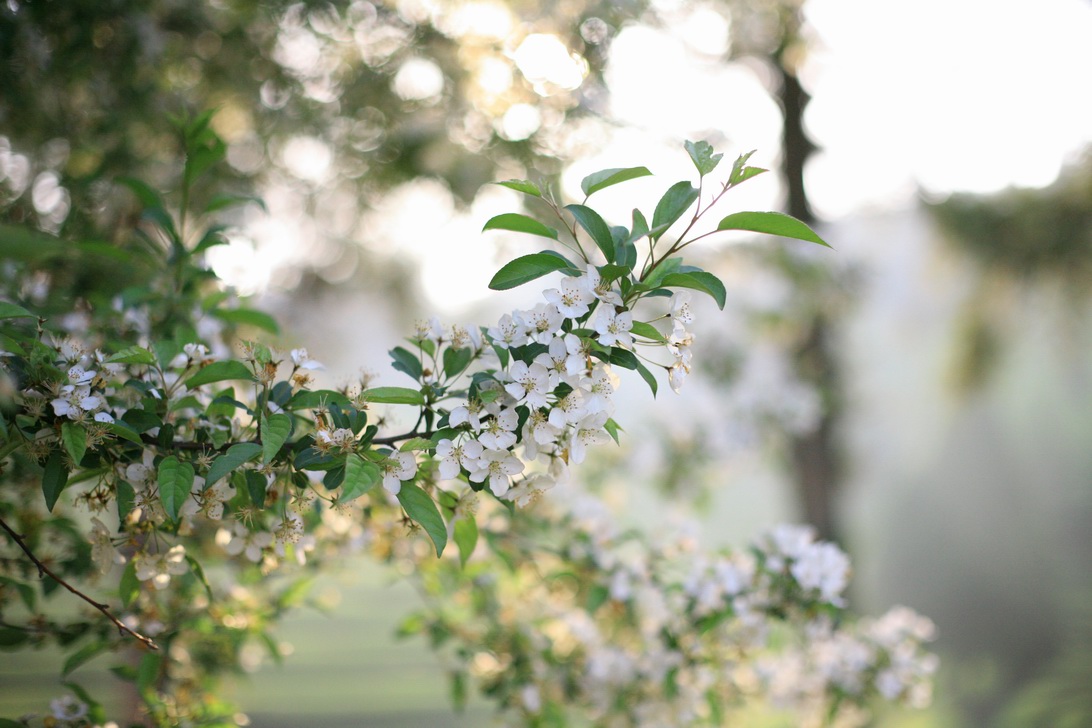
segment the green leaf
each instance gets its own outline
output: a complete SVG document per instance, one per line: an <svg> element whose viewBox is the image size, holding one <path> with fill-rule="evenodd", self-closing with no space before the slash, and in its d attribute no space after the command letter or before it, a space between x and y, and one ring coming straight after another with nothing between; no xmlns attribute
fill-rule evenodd
<svg viewBox="0 0 1092 728"><path fill-rule="evenodd" d="M620 444L619 439L619 433L623 431L621 427L612 419L608 419L604 424L604 428L616 443L616 444Z"/></svg>
<svg viewBox="0 0 1092 728"><path fill-rule="evenodd" d="M528 180L516 179L497 182L493 183L502 186L536 197L542 197L542 193L538 186Z"/></svg>
<svg viewBox="0 0 1092 728"><path fill-rule="evenodd" d="M142 206L146 208L165 208L165 204L158 192L141 180L131 177L123 176L116 179L117 182L129 188L138 199Z"/></svg>
<svg viewBox="0 0 1092 728"><path fill-rule="evenodd" d="M171 521L177 521L181 507L189 496L194 482L195 474L193 466L187 462L181 462L174 456L169 456L160 463L158 471L158 482L160 499L166 513Z"/></svg>
<svg viewBox="0 0 1092 728"><path fill-rule="evenodd" d="M693 289L707 294L714 298L722 311L726 303L726 290L722 282L714 275L705 271L671 272L661 280L659 285L665 287L680 287Z"/></svg>
<svg viewBox="0 0 1092 728"><path fill-rule="evenodd" d="M412 378L418 380L422 377L423 371L423 367L420 360L416 355L402 347L396 347L389 352L392 359L392 368L398 371L402 371Z"/></svg>
<svg viewBox="0 0 1092 728"><path fill-rule="evenodd" d="M107 359L107 363L141 364L148 365L154 365L156 361L155 355L149 350L145 348L137 346L130 346L116 353Z"/></svg>
<svg viewBox="0 0 1092 728"><path fill-rule="evenodd" d="M565 258L543 252L522 256L511 261L500 269L493 277L489 284L489 288L493 290L505 290L513 288L556 271L571 268L571 265Z"/></svg>
<svg viewBox="0 0 1092 728"><path fill-rule="evenodd" d="M259 509L263 509L265 506L268 484L265 476L254 470L247 470L242 472L246 489L252 505Z"/></svg>
<svg viewBox="0 0 1092 728"><path fill-rule="evenodd" d="M87 433L85 429L79 425L69 421L64 421L61 427L61 438L65 448L75 465L79 465L85 455L87 446Z"/></svg>
<svg viewBox="0 0 1092 728"><path fill-rule="evenodd" d="M627 241L632 243L647 235L650 230L646 218L638 209L634 209L632 213L632 231Z"/></svg>
<svg viewBox="0 0 1092 728"><path fill-rule="evenodd" d="M661 332L649 323L638 321L632 323L631 333L649 339L665 343L666 339Z"/></svg>
<svg viewBox="0 0 1092 728"><path fill-rule="evenodd" d="M408 440L401 445L399 449L400 452L419 451L429 449L435 447L434 440L420 437L415 437Z"/></svg>
<svg viewBox="0 0 1092 728"><path fill-rule="evenodd" d="M654 397L657 395L658 387L658 383L651 371L641 362L638 359L636 369L640 375L648 385L650 388Z"/></svg>
<svg viewBox="0 0 1092 728"><path fill-rule="evenodd" d="M268 212L268 208L260 197L249 195L216 194L205 206L204 213L208 214L231 207L252 203L257 204L263 211Z"/></svg>
<svg viewBox="0 0 1092 728"><path fill-rule="evenodd" d="M766 169L746 166L746 163L755 152L753 149L752 151L741 155L735 160L729 179L729 186L735 186L751 178L767 171Z"/></svg>
<svg viewBox="0 0 1092 728"><path fill-rule="evenodd" d="M292 420L290 416L278 413L267 416L263 414L261 422L261 435L263 456L262 460L263 464L268 464L274 459L292 431Z"/></svg>
<svg viewBox="0 0 1092 728"><path fill-rule="evenodd" d="M83 646L82 648L68 656L63 665L61 676L66 677L73 671L96 656L108 650L110 643L106 641L101 640L91 642Z"/></svg>
<svg viewBox="0 0 1092 728"><path fill-rule="evenodd" d="M119 522L124 523L125 519L135 506L136 498L135 489L131 484L124 480L118 480L115 485L117 510L118 512Z"/></svg>
<svg viewBox="0 0 1092 728"><path fill-rule="evenodd" d="M402 483L397 498L410 518L422 526L433 542L438 557L442 554L447 542L447 532L446 527L434 501L427 493L417 486L411 483Z"/></svg>
<svg viewBox="0 0 1092 728"><path fill-rule="evenodd" d="M461 518L455 522L453 532L453 537L459 552L461 562L464 566L476 547L478 539L478 529L476 521L472 514L467 517Z"/></svg>
<svg viewBox="0 0 1092 728"><path fill-rule="evenodd" d="M445 349L442 358L444 375L450 378L455 376L463 371L469 364L473 357L473 351L468 347L455 349L451 348Z"/></svg>
<svg viewBox="0 0 1092 728"><path fill-rule="evenodd" d="M206 475L206 488L210 487L222 478L250 460L263 450L262 446L256 443L237 443L228 448L226 452L216 458L211 464Z"/></svg>
<svg viewBox="0 0 1092 728"><path fill-rule="evenodd" d="M587 197L602 189L622 182L652 174L646 167L632 167L630 168L616 168L606 169L589 175L582 180L581 188Z"/></svg>
<svg viewBox="0 0 1092 728"><path fill-rule="evenodd" d="M192 572L203 586L210 601L214 599L213 591L202 566L198 560L187 554L185 558L189 565Z"/></svg>
<svg viewBox="0 0 1092 728"><path fill-rule="evenodd" d="M6 576L0 575L0 583L15 588L19 593L21 599L28 610L35 611L36 594L35 589L28 584L16 580Z"/></svg>
<svg viewBox="0 0 1092 728"><path fill-rule="evenodd" d="M350 399L342 393L331 390L315 390L313 391L300 391L285 404L283 408L291 410L311 409L333 405L344 407L350 405Z"/></svg>
<svg viewBox="0 0 1092 728"><path fill-rule="evenodd" d="M599 214L590 208L583 205L571 204L565 207L574 217L579 225L587 232L603 254L607 262L613 261L615 257L613 237L609 227Z"/></svg>
<svg viewBox="0 0 1092 728"><path fill-rule="evenodd" d="M127 608L136 599L139 594L141 584L135 573L135 562L131 560L125 565L119 584L118 593L122 603L123 607Z"/></svg>
<svg viewBox="0 0 1092 728"><path fill-rule="evenodd" d="M236 309L219 309L212 311L212 315L228 323L249 325L273 334L280 334L279 326L273 317L263 312L251 309L238 308Z"/></svg>
<svg viewBox="0 0 1092 728"><path fill-rule="evenodd" d="M727 216L718 223L717 231L736 230L755 232L802 240L829 247L827 243L806 224L791 216L777 212L739 212Z"/></svg>
<svg viewBox="0 0 1092 728"><path fill-rule="evenodd" d="M351 453L346 457L344 479L342 483L342 490L339 501L345 503L349 502L368 492L382 480L382 474L378 465L363 458L355 453Z"/></svg>
<svg viewBox="0 0 1092 728"><path fill-rule="evenodd" d="M723 157L722 153L714 154L713 148L708 142L702 141L694 142L686 141L684 145L694 164L702 177L710 173L716 168Z"/></svg>
<svg viewBox="0 0 1092 728"><path fill-rule="evenodd" d="M0 302L0 319L21 318L37 318L37 316L24 308L15 304L4 302Z"/></svg>
<svg viewBox="0 0 1092 728"><path fill-rule="evenodd" d="M558 231L526 215L515 213L506 213L496 216L487 221L483 228L483 232L489 230L504 230L527 233L557 240L558 236Z"/></svg>
<svg viewBox="0 0 1092 728"><path fill-rule="evenodd" d="M362 397L370 402L384 404L400 404L422 406L426 403L424 396L419 390L401 387L377 387L364 391Z"/></svg>
<svg viewBox="0 0 1092 728"><path fill-rule="evenodd" d="M687 181L681 181L670 187L658 203L654 212L650 237L657 239L688 210L697 199L699 194L698 190ZM655 232L657 228L661 228L659 232Z"/></svg>
<svg viewBox="0 0 1092 728"><path fill-rule="evenodd" d="M42 483L43 493L48 510L52 511L61 493L67 484L69 474L64 462L62 452L56 449L51 451L45 464Z"/></svg>
<svg viewBox="0 0 1092 728"><path fill-rule="evenodd" d="M146 651L142 657L137 672L136 685L139 693L143 695L153 689L159 676L162 660L162 656L161 652L153 651Z"/></svg>
<svg viewBox="0 0 1092 728"><path fill-rule="evenodd" d="M202 368L184 382L185 386L191 389L207 384L227 380L235 380L256 381L255 377L248 366L238 361L230 360L210 363Z"/></svg>

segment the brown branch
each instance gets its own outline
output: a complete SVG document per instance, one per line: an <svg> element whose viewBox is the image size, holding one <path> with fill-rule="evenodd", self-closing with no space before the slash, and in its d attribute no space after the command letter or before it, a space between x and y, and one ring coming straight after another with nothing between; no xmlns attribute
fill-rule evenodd
<svg viewBox="0 0 1092 728"><path fill-rule="evenodd" d="M40 578L48 576L66 589L98 610L119 629L119 633L123 636L127 633L152 650L159 650L158 645L151 639L129 628L110 612L108 605L95 601L59 577L34 555L20 534L17 533L0 517L0 525L11 537L38 569Z"/></svg>

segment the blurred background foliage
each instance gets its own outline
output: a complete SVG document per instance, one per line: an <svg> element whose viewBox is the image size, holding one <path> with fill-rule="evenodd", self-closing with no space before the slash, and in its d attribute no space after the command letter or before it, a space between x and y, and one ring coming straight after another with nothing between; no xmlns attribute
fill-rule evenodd
<svg viewBox="0 0 1092 728"><path fill-rule="evenodd" d="M1087 155L1047 188L925 196L928 203L827 221L838 254L820 257L788 247L739 245L704 251L702 264L728 280L734 314L703 313L706 368L680 429L653 423L633 427L632 442L658 441L658 454L608 455L599 467L605 492L651 478L659 495L626 492L631 511L659 514L659 504L695 500L718 520L718 536L738 544L765 519L804 518L847 545L860 565L860 599L868 611L901 599L939 621L944 665L937 708L919 724L951 726L1086 725L1091 682L1086 616L1071 607L1092 592L1087 562L1092 553L1088 295L1092 237L1092 158ZM480 226L497 178L534 177L563 190L565 172L632 127L612 103L611 47L625 29L650 28L683 39L700 75L731 66L757 81L776 113L780 150L765 150L781 172L767 203L815 221L807 172L817 149L807 122L816 53L823 50L802 0L645 1L374 0L370 2L11 0L0 7L0 223L6 251L37 245L26 230L38 229L110 244L138 207L117 177L127 174L171 190L179 146L170 119L211 109L229 160L215 186L264 198L274 222L254 205L236 210L239 280L287 319L295 336L340 342L318 356L349 376L362 361L378 369L388 345L423 311L419 258L407 254L389 220L405 201L433 236L464 211ZM51 251L49 270L74 292L118 280L116 270ZM732 126L680 118L685 134L724 145L758 145ZM320 651L281 672L281 695L330 662ZM350 598L375 604L388 593L374 584L350 588ZM389 725L410 724L400 709L421 697L385 709ZM326 674L323 700L336 700L338 678ZM366 331L349 342L342 332L363 317ZM493 310L479 303L462 307L483 321ZM519 242L489 239L501 258ZM742 113L761 118L767 107L752 99ZM364 641L372 645L385 628L369 622ZM650 116L665 100L648 95L642 100ZM307 646L314 615L294 639ZM645 130L658 141L669 135L649 121ZM394 690L376 675L379 693Z"/></svg>

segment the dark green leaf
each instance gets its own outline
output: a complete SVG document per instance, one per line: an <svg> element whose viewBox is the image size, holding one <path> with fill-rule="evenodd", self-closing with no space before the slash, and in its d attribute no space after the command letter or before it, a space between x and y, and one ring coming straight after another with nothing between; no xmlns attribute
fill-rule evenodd
<svg viewBox="0 0 1092 728"><path fill-rule="evenodd" d="M79 465L85 455L87 446L87 432L83 427L73 422L65 421L61 427L61 438L65 448L75 465Z"/></svg>
<svg viewBox="0 0 1092 728"><path fill-rule="evenodd" d="M120 523L124 523L126 518L135 506L135 489L131 484L124 480L118 480L115 487L116 495L116 502L119 520Z"/></svg>
<svg viewBox="0 0 1092 728"><path fill-rule="evenodd" d="M542 193L538 186L527 180L513 179L504 181L494 183L535 197L542 197Z"/></svg>
<svg viewBox="0 0 1092 728"><path fill-rule="evenodd" d="M153 690L159 676L162 659L162 653L154 651L146 651L142 657L138 669L136 683L138 691L143 694Z"/></svg>
<svg viewBox="0 0 1092 728"><path fill-rule="evenodd" d="M219 456L211 463L206 476L206 488L211 486L219 480L253 458L264 449L256 443L237 443L228 448L226 452Z"/></svg>
<svg viewBox="0 0 1092 728"><path fill-rule="evenodd" d="M653 239L657 239L688 210L697 199L699 194L698 190L686 181L681 181L672 186L659 201L655 210L652 223L653 231L650 235ZM660 232L656 233L655 228L660 228Z"/></svg>
<svg viewBox="0 0 1092 728"><path fill-rule="evenodd" d="M579 225L589 234L597 246L602 252L607 262L613 261L615 257L613 237L609 227L599 214L590 208L583 205L571 204L565 207L574 217Z"/></svg>
<svg viewBox="0 0 1092 728"><path fill-rule="evenodd" d="M637 364L636 369L641 376L643 378L650 388L654 397L656 396L658 388L658 383L654 376L642 362L638 361Z"/></svg>
<svg viewBox="0 0 1092 728"><path fill-rule="evenodd" d="M26 608L31 611L35 611L36 593L34 588L28 584L16 580L6 576L0 575L0 583L14 588L18 591L21 599Z"/></svg>
<svg viewBox="0 0 1092 728"><path fill-rule="evenodd" d="M426 403L424 396L419 390L400 387L377 387L367 390L363 394L363 398L370 402L385 404L400 404L422 406Z"/></svg>
<svg viewBox="0 0 1092 728"><path fill-rule="evenodd" d="M6 302L0 302L0 319L21 318L37 318L35 315L18 305Z"/></svg>
<svg viewBox="0 0 1092 728"><path fill-rule="evenodd" d="M618 168L606 169L589 175L582 180L581 188L587 197L602 189L622 182L652 174L646 167L633 167L631 168Z"/></svg>
<svg viewBox="0 0 1092 728"><path fill-rule="evenodd" d="M121 422L128 425L137 433L143 433L150 429L163 426L163 422L161 418L152 412L143 409L135 408L127 411L121 418ZM135 441L140 442L139 438Z"/></svg>
<svg viewBox="0 0 1092 728"><path fill-rule="evenodd" d="M269 464L274 459L292 431L292 420L290 416L278 413L267 416L263 414L261 421L262 457L263 464Z"/></svg>
<svg viewBox="0 0 1092 728"><path fill-rule="evenodd" d="M107 359L108 363L142 364L149 365L154 365L156 362L155 356L152 352L145 348L137 346L130 346L116 353Z"/></svg>
<svg viewBox="0 0 1092 728"><path fill-rule="evenodd" d="M69 474L64 462L63 456L60 450L52 450L49 455L45 464L42 483L43 493L48 510L52 511L61 493L67 484Z"/></svg>
<svg viewBox="0 0 1092 728"><path fill-rule="evenodd" d="M333 405L344 407L350 404L349 398L344 394L331 390L317 390L313 391L300 391L285 404L283 408L291 410L311 409Z"/></svg>
<svg viewBox="0 0 1092 728"><path fill-rule="evenodd" d="M517 213L505 213L495 216L486 222L483 231L492 230L506 230L531 234L558 240L558 231L528 216Z"/></svg>
<svg viewBox="0 0 1092 728"><path fill-rule="evenodd" d="M379 467L374 463L366 460L356 453L351 453L346 457L344 479L342 483L342 491L339 501L345 503L349 502L371 490L382 480L382 474Z"/></svg>
<svg viewBox="0 0 1092 728"><path fill-rule="evenodd" d="M235 380L256 381L255 377L248 366L238 361L231 360L214 362L205 366L185 381L184 385L191 389L207 384L227 380Z"/></svg>
<svg viewBox="0 0 1092 728"><path fill-rule="evenodd" d="M489 288L493 290L505 290L513 288L553 272L571 267L568 261L561 257L544 253L537 253L519 257L505 265L495 274L489 284Z"/></svg>
<svg viewBox="0 0 1092 728"><path fill-rule="evenodd" d="M661 280L659 285L665 287L685 287L703 292L714 298L722 311L726 303L726 290L722 282L713 274L703 271L690 271L670 273Z"/></svg>
<svg viewBox="0 0 1092 728"><path fill-rule="evenodd" d="M411 483L402 483L401 488L397 497L402 506L410 518L422 526L433 542L438 556L442 554L447 542L447 532L446 527L434 501L427 493L417 486Z"/></svg>
<svg viewBox="0 0 1092 728"><path fill-rule="evenodd" d="M401 371L405 373L415 380L419 380L423 373L423 367L419 358L411 352L401 347L396 347L389 352L393 362L392 367L396 370Z"/></svg>
<svg viewBox="0 0 1092 728"><path fill-rule="evenodd" d="M700 175L704 177L715 169L723 157L721 153L714 154L712 145L704 141L700 141L696 142L686 141L684 145Z"/></svg>
<svg viewBox="0 0 1092 728"><path fill-rule="evenodd" d="M461 518L455 522L453 538L458 548L461 562L464 566L475 549L478 539L478 529L476 521L473 515L468 515L467 517Z"/></svg>
<svg viewBox="0 0 1092 728"><path fill-rule="evenodd" d="M161 208L165 208L165 204L160 194L144 182L138 179L130 177L120 177L115 180L130 189L138 199L143 207L148 208L156 207Z"/></svg>
<svg viewBox="0 0 1092 728"><path fill-rule="evenodd" d="M160 500L168 517L172 521L177 521L181 507L189 496L194 482L195 474L193 466L187 462L181 462L174 456L169 456L160 463L158 471L158 481Z"/></svg>
<svg viewBox="0 0 1092 728"><path fill-rule="evenodd" d="M717 230L737 230L755 232L802 240L819 244L827 247L831 247L807 225L793 217L782 213L774 212L738 212L724 218L718 223Z"/></svg>
<svg viewBox="0 0 1092 728"><path fill-rule="evenodd" d="M248 494L252 505L259 509L263 509L265 505L268 484L265 476L261 473L254 470L242 471L246 488Z"/></svg>

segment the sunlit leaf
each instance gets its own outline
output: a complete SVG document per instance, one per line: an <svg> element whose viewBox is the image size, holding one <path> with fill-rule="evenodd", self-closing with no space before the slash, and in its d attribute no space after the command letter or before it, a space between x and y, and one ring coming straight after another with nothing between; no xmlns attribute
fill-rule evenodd
<svg viewBox="0 0 1092 728"><path fill-rule="evenodd" d="M699 192L690 182L681 181L669 188L657 204L654 212L650 237L657 239L673 224L683 215L698 198Z"/></svg>
<svg viewBox="0 0 1092 728"><path fill-rule="evenodd" d="M424 395L418 390L400 387L377 387L365 391L362 396L369 402L385 404L401 404L419 406L423 406L425 402Z"/></svg>
<svg viewBox="0 0 1092 728"><path fill-rule="evenodd" d="M739 212L727 216L718 223L717 231L735 230L761 233L802 240L830 247L824 240L807 225L794 217L778 212Z"/></svg>
<svg viewBox="0 0 1092 728"><path fill-rule="evenodd" d="M652 174L646 167L632 167L630 168L615 168L602 170L587 176L581 181L581 188L587 197L605 188L622 182Z"/></svg>
<svg viewBox="0 0 1092 728"><path fill-rule="evenodd" d="M509 180L496 182L494 183L535 197L542 197L542 193L538 186L527 180L513 179Z"/></svg>
<svg viewBox="0 0 1092 728"><path fill-rule="evenodd" d="M278 413L267 416L263 415L261 420L262 458L263 464L268 464L274 459L287 439L292 429L292 418L287 415Z"/></svg>
<svg viewBox="0 0 1092 728"><path fill-rule="evenodd" d="M714 298L719 308L723 310L726 303L726 290L722 282L714 275L705 271L672 272L661 280L659 285L665 287L681 287L693 289L707 294Z"/></svg>
<svg viewBox="0 0 1092 728"><path fill-rule="evenodd" d="M355 453L350 453L346 458L344 478L341 485L342 491L339 500L344 503L349 502L371 490L382 480L382 474L378 465L363 458Z"/></svg>
<svg viewBox="0 0 1092 728"><path fill-rule="evenodd" d="M723 153L714 153L713 148L708 142L702 141L694 142L686 141L684 145L695 166L699 172L700 177L710 174L717 166L723 157Z"/></svg>
<svg viewBox="0 0 1092 728"><path fill-rule="evenodd" d="M232 360L226 361L213 362L205 366L185 381L184 385L191 389L207 384L227 380L233 380L256 381L255 377L249 368L241 362Z"/></svg>
<svg viewBox="0 0 1092 728"><path fill-rule="evenodd" d="M228 448L226 452L216 458L209 467L206 477L206 488L212 485L222 478L253 458L263 450L262 446L256 443L237 443Z"/></svg>
<svg viewBox="0 0 1092 728"><path fill-rule="evenodd" d="M486 222L483 231L492 230L504 230L527 233L558 240L558 231L528 216L517 213L505 213L495 216Z"/></svg>

